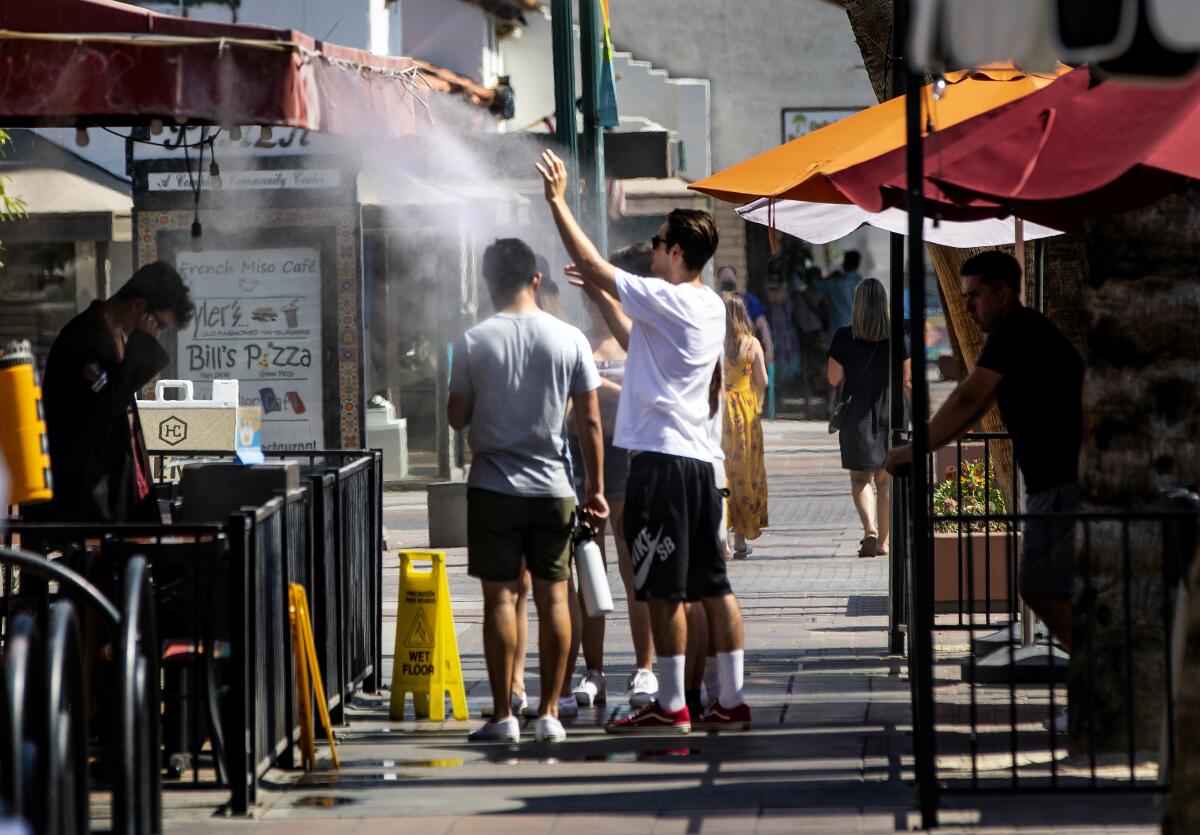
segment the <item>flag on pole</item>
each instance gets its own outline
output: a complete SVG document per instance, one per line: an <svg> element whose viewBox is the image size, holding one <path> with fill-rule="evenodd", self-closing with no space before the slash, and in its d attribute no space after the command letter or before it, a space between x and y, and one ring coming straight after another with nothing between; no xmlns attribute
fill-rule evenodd
<svg viewBox="0 0 1200 835"><path fill-rule="evenodd" d="M601 128L616 128L619 123L615 85L615 74L613 64L613 48L611 39L608 0L601 0L603 20L604 44L602 52L602 64L600 70L599 85L598 118Z"/></svg>

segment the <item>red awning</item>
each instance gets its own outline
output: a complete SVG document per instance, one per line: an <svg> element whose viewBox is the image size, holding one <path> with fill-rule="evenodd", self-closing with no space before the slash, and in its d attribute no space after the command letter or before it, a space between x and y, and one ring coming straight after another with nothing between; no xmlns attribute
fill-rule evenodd
<svg viewBox="0 0 1200 835"><path fill-rule="evenodd" d="M1195 138L1200 130L1200 78L1182 86L1150 87L1113 81L1093 82L1086 67L1070 73L1034 94L937 133L925 142L925 196L931 203L929 210L951 219L990 212L1000 215L1011 213L1059 228L1078 228L1083 218L1126 211L1152 203L1180 186L1184 178L1200 178L1200 154L1195 153ZM906 178L903 149L830 176L840 190L868 212L904 206Z"/></svg>
<svg viewBox="0 0 1200 835"><path fill-rule="evenodd" d="M98 124L135 125L158 119L196 124L283 125L339 134L408 135L439 105L431 92L461 94L473 104L488 104L493 92L456 74L410 58L383 56L320 41L298 31L200 21L161 14L113 0L39 0L0 4L0 124L11 126Z"/></svg>

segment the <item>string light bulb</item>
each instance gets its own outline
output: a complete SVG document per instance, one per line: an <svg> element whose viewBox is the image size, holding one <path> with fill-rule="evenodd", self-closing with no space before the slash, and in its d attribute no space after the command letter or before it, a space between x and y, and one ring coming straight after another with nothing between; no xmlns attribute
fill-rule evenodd
<svg viewBox="0 0 1200 835"><path fill-rule="evenodd" d="M273 131L270 125L263 125L260 130L260 141L271 141L273 135Z"/></svg>
<svg viewBox="0 0 1200 835"><path fill-rule="evenodd" d="M162 134L164 127L163 119L153 118L150 122L149 128L151 135L157 136Z"/></svg>
<svg viewBox="0 0 1200 835"><path fill-rule="evenodd" d="M191 225L191 242L190 247L192 252L198 253L203 251L202 232L202 226L199 220L195 219Z"/></svg>
<svg viewBox="0 0 1200 835"><path fill-rule="evenodd" d="M209 169L210 178L209 179L209 185L215 189L220 189L222 186L222 180L219 165L214 159L210 164Z"/></svg>
<svg viewBox="0 0 1200 835"><path fill-rule="evenodd" d="M947 87L947 83L944 77L939 75L935 80L932 86L932 98L936 101L940 101L945 95Z"/></svg>
<svg viewBox="0 0 1200 835"><path fill-rule="evenodd" d="M75 144L79 147L87 147L90 143L90 138L86 127L82 126L77 126L75 134Z"/></svg>

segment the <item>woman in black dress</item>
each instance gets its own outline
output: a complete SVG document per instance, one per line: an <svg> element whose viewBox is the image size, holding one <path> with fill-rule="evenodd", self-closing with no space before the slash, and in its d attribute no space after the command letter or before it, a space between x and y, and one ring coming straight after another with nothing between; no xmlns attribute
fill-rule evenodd
<svg viewBox="0 0 1200 835"><path fill-rule="evenodd" d="M858 553L861 558L887 554L889 549L890 517L890 476L884 468L890 411L889 394L889 340L890 331L887 295L881 281L867 277L856 288L850 326L840 328L833 336L828 357L828 381L833 386L842 385L840 401L847 404L839 435L842 465L850 474L853 500L865 533ZM911 398L911 367L906 346L904 364L904 391L906 402Z"/></svg>

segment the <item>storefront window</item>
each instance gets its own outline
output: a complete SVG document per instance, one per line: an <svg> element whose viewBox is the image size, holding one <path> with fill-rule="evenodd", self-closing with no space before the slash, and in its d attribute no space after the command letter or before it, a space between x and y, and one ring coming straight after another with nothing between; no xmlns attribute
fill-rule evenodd
<svg viewBox="0 0 1200 835"><path fill-rule="evenodd" d="M5 243L0 251L0 334L0 342L26 338L33 346L39 370L44 370L46 357L54 339L62 328L78 312L76 297L75 245L71 243Z"/></svg>

